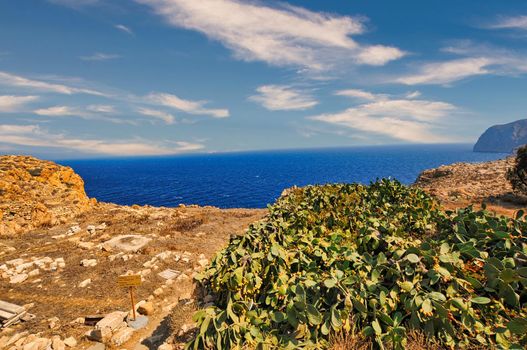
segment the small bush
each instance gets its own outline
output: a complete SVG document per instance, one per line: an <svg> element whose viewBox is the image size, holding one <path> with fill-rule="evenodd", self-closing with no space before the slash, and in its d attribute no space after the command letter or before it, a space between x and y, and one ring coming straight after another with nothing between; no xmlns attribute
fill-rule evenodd
<svg viewBox="0 0 527 350"><path fill-rule="evenodd" d="M511 184L514 191L518 194L523 195L527 195L527 145L524 145L517 150L514 166L508 170L507 174L507 178Z"/></svg>
<svg viewBox="0 0 527 350"><path fill-rule="evenodd" d="M198 334L187 346L195 349L318 349L331 347L332 341L348 334L355 334L383 349L406 349L416 342L409 335L418 333L442 346L461 348L505 348L524 349L527 343L527 223L521 211L515 219L494 216L484 210L474 211L470 208L452 212L442 213L433 199L419 189L406 187L395 181L383 180L367 186L355 184L343 185L311 186L291 191L270 208L266 219L252 225L244 235L232 238L227 248L217 254L206 271L197 277L207 291L215 297L214 305L198 311L194 316L198 326Z"/></svg>

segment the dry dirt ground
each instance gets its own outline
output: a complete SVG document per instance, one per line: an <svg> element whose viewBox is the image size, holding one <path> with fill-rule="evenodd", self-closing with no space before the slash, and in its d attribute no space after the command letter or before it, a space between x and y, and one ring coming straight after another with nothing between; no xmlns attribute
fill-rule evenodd
<svg viewBox="0 0 527 350"><path fill-rule="evenodd" d="M102 315L117 310L126 311L130 309L130 300L126 289L117 287L117 277L131 271L144 274L144 283L136 290L136 300L152 300L156 306L147 328L136 332L131 340L118 348L123 349L155 349L171 334L190 321L192 314L192 274L204 264L203 258L210 259L212 255L226 244L230 235L242 233L250 223L259 220L266 211L255 209L240 209L222 210L211 207L182 207L176 208L128 207L99 203L93 210L80 215L74 221L55 227L38 229L22 235L0 238L0 264L17 258L27 259L48 257L52 259L63 258L65 266L54 271L40 270L38 275L31 276L21 283L11 284L9 279L0 279L0 299L20 305L33 304L29 311L36 316L33 320L21 323L0 334L0 338L6 334L19 333L26 330L33 334L41 332L40 337L50 338L54 335L60 335L63 339L72 335L78 342L77 349L87 348L94 343L83 339L83 334L94 327L85 326L79 318L91 315ZM104 250L98 245L116 236L129 234L141 235L152 239L147 245L136 253L119 254L119 250ZM185 275L170 283L157 274L168 267ZM160 258L151 267L148 262L156 255L165 252L173 252L164 260ZM97 226L105 222L107 228L101 228L90 234L87 230L88 225ZM97 266L80 266L83 259L96 259ZM77 225L82 229L77 233L62 237L71 227ZM92 280L85 288L78 285L88 279ZM172 322L167 316L172 313L179 314ZM59 319L52 322L55 316Z"/></svg>

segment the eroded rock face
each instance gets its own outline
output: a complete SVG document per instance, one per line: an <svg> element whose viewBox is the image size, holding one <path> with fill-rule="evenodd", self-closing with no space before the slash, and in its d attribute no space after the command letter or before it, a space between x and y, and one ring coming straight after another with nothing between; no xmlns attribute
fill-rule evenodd
<svg viewBox="0 0 527 350"><path fill-rule="evenodd" d="M449 165L445 165L434 169L426 170L420 174L416 181L415 185L436 196L443 201L458 198L477 202L494 197L501 197L512 191L511 185L506 178L506 171L514 165L514 157L510 157L501 160L479 163L457 163Z"/></svg>
<svg viewBox="0 0 527 350"><path fill-rule="evenodd" d="M65 222L82 212L87 211L96 203L96 199L89 199L85 193L83 179L70 168L58 165L52 162L40 160L29 156L0 156L0 235L8 235L21 233L45 225L53 225Z"/></svg>

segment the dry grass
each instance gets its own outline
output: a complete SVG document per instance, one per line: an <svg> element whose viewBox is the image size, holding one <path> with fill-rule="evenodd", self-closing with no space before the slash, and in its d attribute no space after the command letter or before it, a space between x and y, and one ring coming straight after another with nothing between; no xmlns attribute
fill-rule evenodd
<svg viewBox="0 0 527 350"><path fill-rule="evenodd" d="M345 334L341 334L332 339L332 343L331 350L366 350L373 349L374 345L370 338L366 338L360 334L350 333ZM407 335L408 339L404 349L409 350L440 350L445 348L437 343L435 340L428 338L421 332L412 330ZM392 349L391 344L385 344L385 349Z"/></svg>

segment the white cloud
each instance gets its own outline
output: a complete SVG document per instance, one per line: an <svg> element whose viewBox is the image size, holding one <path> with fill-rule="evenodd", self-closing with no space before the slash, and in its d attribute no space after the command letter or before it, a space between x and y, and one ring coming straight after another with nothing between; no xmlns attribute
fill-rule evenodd
<svg viewBox="0 0 527 350"><path fill-rule="evenodd" d="M114 106L110 105L89 105L86 107L87 111L88 111L96 113L113 114L117 113L117 112Z"/></svg>
<svg viewBox="0 0 527 350"><path fill-rule="evenodd" d="M74 87L62 84L31 79L5 72L0 71L0 84L5 86L26 88L30 90L63 94L69 95L76 94L86 94L100 96L106 96L104 93L90 89Z"/></svg>
<svg viewBox="0 0 527 350"><path fill-rule="evenodd" d="M434 129L440 126L439 120L456 110L455 106L444 102L421 100L397 99L391 99L386 95L375 95L371 97L382 96L382 98L358 105L337 113L330 113L313 116L309 119L346 127L356 130L385 136L402 141L424 143L444 142L449 140L435 133Z"/></svg>
<svg viewBox="0 0 527 350"><path fill-rule="evenodd" d="M113 106L103 105L89 105L85 107L57 106L48 107L34 110L33 113L37 115L51 117L76 117L88 120L99 120L119 124L126 124L137 125L136 121L128 119L119 118L108 116L110 115L118 113Z"/></svg>
<svg viewBox="0 0 527 350"><path fill-rule="evenodd" d="M25 106L30 103L37 100L40 97L36 96L24 96L4 95L0 95L0 112L14 112L18 111Z"/></svg>
<svg viewBox="0 0 527 350"><path fill-rule="evenodd" d="M35 125L0 125L0 143L12 144L21 146L59 148L78 151L83 153L92 154L99 154L119 156L136 156L159 155L168 155L196 151L204 148L203 144L180 141L174 142L149 142L142 140L127 140L109 141L94 139L83 139L71 138L61 134L53 134L46 131Z"/></svg>
<svg viewBox="0 0 527 350"><path fill-rule="evenodd" d="M421 96L421 92L419 91L412 91L414 92L410 92L406 94L406 98L410 99L414 99L419 97Z"/></svg>
<svg viewBox="0 0 527 350"><path fill-rule="evenodd" d="M362 64L378 66L382 66L391 61L399 59L405 56L405 53L399 49L394 47L389 47L381 45L372 45L374 46L369 46L362 49L357 56L357 61Z"/></svg>
<svg viewBox="0 0 527 350"><path fill-rule="evenodd" d="M491 74L490 66L496 62L488 57L470 57L468 58L464 58L456 59L444 62L438 62L426 64L419 69L417 73L411 74L397 78L395 82L408 85L427 84L446 84L473 76Z"/></svg>
<svg viewBox="0 0 527 350"><path fill-rule="evenodd" d="M116 59L121 57L121 56L116 54L98 53L94 53L94 54L87 56L83 56L79 57L83 60L88 61L103 61Z"/></svg>
<svg viewBox="0 0 527 350"><path fill-rule="evenodd" d="M143 115L159 119L163 121L167 124L173 124L175 121L175 117L171 114L163 111L140 107L137 111Z"/></svg>
<svg viewBox="0 0 527 350"><path fill-rule="evenodd" d="M128 34L133 34L133 32L131 28L122 24L118 24L114 25L115 28Z"/></svg>
<svg viewBox="0 0 527 350"><path fill-rule="evenodd" d="M496 22L488 26L487 27L491 29L514 29L527 30L527 16L523 15L518 15L520 16L503 17L499 18Z"/></svg>
<svg viewBox="0 0 527 350"><path fill-rule="evenodd" d="M204 101L194 101L186 100L172 94L164 93L152 93L145 98L151 103L157 104L174 109L186 112L186 113L200 115L207 115L211 116L215 118L224 118L229 116L229 112L228 109L213 109L205 108L204 105L208 102Z"/></svg>
<svg viewBox="0 0 527 350"><path fill-rule="evenodd" d="M32 112L38 115L45 116L55 116L59 117L66 116L85 116L84 112L72 107L66 106L52 106L54 107L43 108L35 110Z"/></svg>
<svg viewBox="0 0 527 350"><path fill-rule="evenodd" d="M149 6L172 26L198 31L221 43L234 52L236 58L249 61L263 61L273 65L284 66L295 66L315 71L326 70L338 62L381 65L404 56L404 52L397 48L379 45L361 46L352 39L351 35L362 34L365 30L361 19L338 15L320 13L278 2L273 2L274 7L265 2L232 0L135 0Z"/></svg>
<svg viewBox="0 0 527 350"><path fill-rule="evenodd" d="M345 90L340 90L336 92L335 91L335 95L355 98L363 100L368 100L372 101L381 98L381 96L379 95L374 94L370 92L358 89L347 89Z"/></svg>
<svg viewBox="0 0 527 350"><path fill-rule="evenodd" d="M305 110L315 106L319 103L314 98L304 91L298 90L286 85L265 85L257 88L258 95L249 96L249 99L260 104L269 110Z"/></svg>

